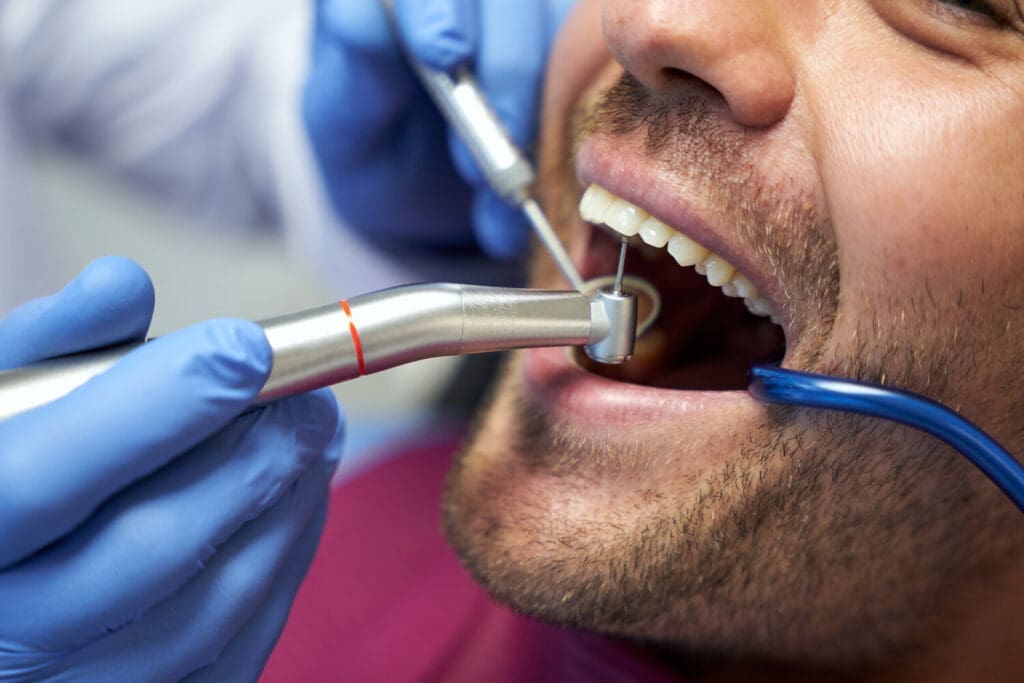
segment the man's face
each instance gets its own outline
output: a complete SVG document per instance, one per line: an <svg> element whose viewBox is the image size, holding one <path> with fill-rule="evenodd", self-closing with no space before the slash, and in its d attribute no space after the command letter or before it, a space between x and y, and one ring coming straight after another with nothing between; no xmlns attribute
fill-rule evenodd
<svg viewBox="0 0 1024 683"><path fill-rule="evenodd" d="M671 236L675 255L709 252L708 274L723 279L733 266L757 291L754 309L775 314L781 328L752 315L659 247L635 248L628 268L656 283L667 303L657 331L639 345L637 361L616 373L588 370L564 350L527 351L513 357L470 446L452 471L445 507L448 534L475 576L499 598L532 615L581 628L651 640L683 652L841 664L891 657L935 636L942 620L983 594L983 583L1018 566L1024 541L1015 509L959 456L923 436L873 420L762 405L745 393L744 370L762 354L784 351L783 367L880 382L923 393L961 411L1015 452L1024 451L1024 404L1018 396L1024 313L1024 16L1014 1L868 0L583 0L572 14L552 54L543 117L540 193L586 278L614 269L615 239L580 219L576 208L586 187L596 184L614 195L607 221L627 225L632 205L662 221L643 233L656 244ZM534 285L561 286L545 256L539 256Z"/></svg>

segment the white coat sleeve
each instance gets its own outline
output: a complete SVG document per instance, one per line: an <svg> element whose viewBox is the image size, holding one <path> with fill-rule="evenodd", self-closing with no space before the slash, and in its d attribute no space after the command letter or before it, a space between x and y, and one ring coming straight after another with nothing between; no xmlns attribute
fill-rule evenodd
<svg viewBox="0 0 1024 683"><path fill-rule="evenodd" d="M304 68L308 51L304 26L309 20L310 2L299 0L53 0L0 0L0 61L8 102L23 134L54 142L84 155L122 177L179 204L202 218L235 224L269 224L280 211L273 159L278 125L283 115L293 115L296 77Z"/></svg>

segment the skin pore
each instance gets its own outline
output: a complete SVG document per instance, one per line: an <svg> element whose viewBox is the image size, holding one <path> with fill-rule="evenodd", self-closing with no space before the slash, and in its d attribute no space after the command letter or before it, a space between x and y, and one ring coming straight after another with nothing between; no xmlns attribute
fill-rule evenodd
<svg viewBox="0 0 1024 683"><path fill-rule="evenodd" d="M1024 125L1024 19L1013 1L862 0L582 0L553 51L546 92L540 155L542 201L574 254L585 252L591 232L578 218L580 157L616 160L584 169L598 180L643 187L633 201L685 196L719 240L758 274L781 312L788 341L784 366L890 384L925 394L961 411L1014 452L1024 452L1024 406L1017 396L1024 317ZM962 458L923 436L877 421L739 402L698 415L637 410L628 428L597 425L551 401L562 374L531 380L526 354L517 354L506 368L474 437L451 473L445 500L445 531L474 576L500 600L547 621L643 641L691 676L718 680L787 680L827 673L830 680L1015 680L1024 669L1016 644L1024 637L1024 540L1018 511ZM548 262L539 258L533 284L559 286Z"/></svg>

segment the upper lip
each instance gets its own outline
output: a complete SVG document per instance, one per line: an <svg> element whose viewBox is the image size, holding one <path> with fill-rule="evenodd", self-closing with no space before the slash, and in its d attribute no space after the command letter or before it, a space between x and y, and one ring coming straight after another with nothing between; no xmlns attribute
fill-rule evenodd
<svg viewBox="0 0 1024 683"><path fill-rule="evenodd" d="M756 286L761 296L768 300L782 315L785 328L786 313L777 298L777 283L769 277L749 243L737 239L705 217L713 212L713 207L697 207L698 197L691 200L667 191L665 187L652 179L657 177L650 167L652 162L619 146L612 150L598 138L590 136L581 144L576 159L576 176L583 189L594 183L616 196L633 204L659 219L673 229L689 237L730 263Z"/></svg>

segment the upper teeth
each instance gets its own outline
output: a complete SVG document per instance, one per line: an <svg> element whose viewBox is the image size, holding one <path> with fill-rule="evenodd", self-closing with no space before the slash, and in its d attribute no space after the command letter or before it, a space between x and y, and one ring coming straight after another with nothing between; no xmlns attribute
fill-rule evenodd
<svg viewBox="0 0 1024 683"><path fill-rule="evenodd" d="M668 253L683 267L694 266L698 272L706 276L710 284L721 288L726 296L742 298L752 314L771 318L778 325L780 321L779 316L770 303L762 297L752 283L723 258L713 253L690 238L676 231L638 207L613 195L597 185L590 185L584 194L579 209L581 217L587 222L606 225L618 233L630 237L638 234L646 244L659 248L667 248Z"/></svg>

